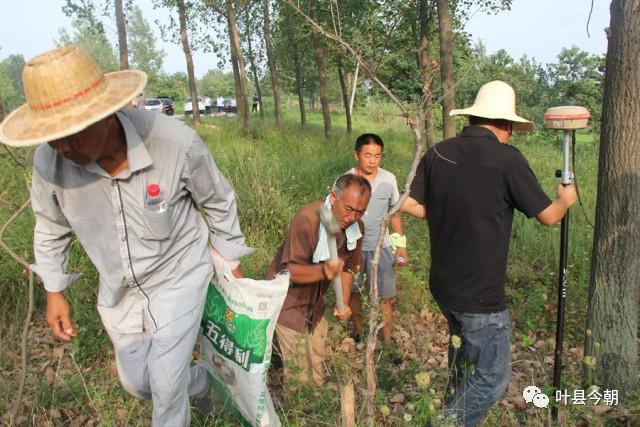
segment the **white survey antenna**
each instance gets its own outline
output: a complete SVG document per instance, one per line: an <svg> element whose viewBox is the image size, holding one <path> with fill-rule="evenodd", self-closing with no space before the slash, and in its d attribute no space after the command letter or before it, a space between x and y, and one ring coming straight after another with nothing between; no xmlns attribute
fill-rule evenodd
<svg viewBox="0 0 640 427"><path fill-rule="evenodd" d="M579 106L559 106L547 109L544 115L544 119L545 127L557 130L573 130L586 128L590 117L590 113L586 108Z"/></svg>
<svg viewBox="0 0 640 427"><path fill-rule="evenodd" d="M586 108L579 106L560 106L549 108L544 115L545 127L555 130L563 131L563 169L556 171L556 176L560 178L563 185L570 185L575 178L573 173L570 169L570 165L572 153L571 146L573 142L573 154L575 154L575 136L576 130L586 128L591 114ZM567 292L567 270L568 250L569 208L566 212L561 222L560 241L560 265L558 279L558 302L557 309L556 342L553 385L556 390L560 389L561 378L565 304ZM557 421L558 409L554 406L552 410L552 417Z"/></svg>

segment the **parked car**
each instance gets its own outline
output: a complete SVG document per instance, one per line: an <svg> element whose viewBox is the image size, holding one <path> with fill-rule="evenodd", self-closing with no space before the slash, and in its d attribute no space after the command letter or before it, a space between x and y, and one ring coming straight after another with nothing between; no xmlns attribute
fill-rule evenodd
<svg viewBox="0 0 640 427"><path fill-rule="evenodd" d="M192 105L192 100L190 97L185 100L184 105L184 111L185 115L192 114L193 110ZM205 111L205 107L203 99L200 97L198 97L198 108L200 113L204 113Z"/></svg>
<svg viewBox="0 0 640 427"><path fill-rule="evenodd" d="M163 103L160 99L156 98L147 98L144 103L144 109L149 111L162 112L163 112L163 108L164 104Z"/></svg>
<svg viewBox="0 0 640 427"><path fill-rule="evenodd" d="M237 104L235 99L231 98L232 99L224 99L223 104L223 109L225 112L229 112L236 113L237 111Z"/></svg>
<svg viewBox="0 0 640 427"><path fill-rule="evenodd" d="M173 115L174 113L174 104L173 100L169 97L165 96L159 96L158 99L160 99L163 103L164 104L163 108L163 112L168 115Z"/></svg>

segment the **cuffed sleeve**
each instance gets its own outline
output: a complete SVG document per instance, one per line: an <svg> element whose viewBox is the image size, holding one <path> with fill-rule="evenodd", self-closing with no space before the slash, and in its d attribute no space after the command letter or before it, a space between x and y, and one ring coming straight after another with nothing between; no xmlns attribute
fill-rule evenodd
<svg viewBox="0 0 640 427"><path fill-rule="evenodd" d="M34 169L32 182L31 195L32 209L36 219L34 234L34 252L36 263L30 266L32 271L42 279L45 289L50 292L60 292L64 290L73 282L79 278L81 274L67 274L66 270L68 262L69 249L72 236L72 230L62 212L54 191L48 183L43 180L38 171Z"/></svg>
<svg viewBox="0 0 640 427"><path fill-rule="evenodd" d="M246 246L244 236L241 231L237 211L235 194L230 184L218 169L211 155L200 138L196 136L187 152L184 171L187 188L190 192L194 201L202 208L205 214L210 231L210 244L227 260L236 260L255 251L255 249Z"/></svg>

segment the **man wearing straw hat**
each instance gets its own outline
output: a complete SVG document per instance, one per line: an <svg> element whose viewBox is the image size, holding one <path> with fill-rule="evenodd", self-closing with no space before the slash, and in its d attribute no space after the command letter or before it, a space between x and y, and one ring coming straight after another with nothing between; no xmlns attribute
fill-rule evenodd
<svg viewBox="0 0 640 427"><path fill-rule="evenodd" d="M238 259L252 251L245 246L238 220L234 193L201 140L193 130L173 118L140 110L120 110L143 91L147 75L137 70L125 70L104 75L94 61L77 46L66 46L39 55L26 64L23 75L27 103L10 114L0 126L0 142L17 147L36 145L31 196L36 222L34 236L35 263L31 269L42 278L47 295L47 319L55 337L67 341L76 336L77 328L72 320L70 307L63 292L79 275L66 272L73 232L99 273L98 312L114 346L119 377L124 388L139 399L153 399L153 426L187 426L190 422L189 396L206 399L210 388L206 371L198 365L189 367L201 319L207 287L213 273L209 244L230 264L236 275L241 276ZM205 221L196 204L205 212Z"/></svg>
<svg viewBox="0 0 640 427"><path fill-rule="evenodd" d="M419 166L411 186L411 192L401 209L405 213L428 220L431 247L430 290L448 321L450 334L449 363L451 375L446 412L468 427L480 424L490 407L501 398L508 384L511 372L510 343L509 339L510 319L505 296L506 265L514 208L546 225L553 225L561 219L577 198L575 186L558 186L556 201L551 201L538 183L524 156L508 143L513 130L531 131L534 124L515 113L515 92L503 81L493 81L481 86L472 108L451 111L450 115L467 115L470 123L464 128L459 136L445 140L429 149ZM465 372L465 367L474 367Z"/></svg>

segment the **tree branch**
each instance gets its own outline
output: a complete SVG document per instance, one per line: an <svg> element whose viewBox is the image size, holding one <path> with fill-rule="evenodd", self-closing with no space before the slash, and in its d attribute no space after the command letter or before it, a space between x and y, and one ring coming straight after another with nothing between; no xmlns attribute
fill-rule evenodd
<svg viewBox="0 0 640 427"><path fill-rule="evenodd" d="M4 234L8 227L30 204L30 200L28 199L9 219L0 230L0 246L17 262L23 266L28 270L29 274L28 301L27 313L25 319L22 332L21 343L21 348L22 370L19 386L16 394L14 403L10 413L10 421L14 420L19 410L23 392L26 380L28 360L27 345L28 332L33 310L34 274L30 269L27 261L23 258L17 255L4 241Z"/></svg>

